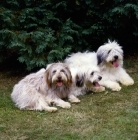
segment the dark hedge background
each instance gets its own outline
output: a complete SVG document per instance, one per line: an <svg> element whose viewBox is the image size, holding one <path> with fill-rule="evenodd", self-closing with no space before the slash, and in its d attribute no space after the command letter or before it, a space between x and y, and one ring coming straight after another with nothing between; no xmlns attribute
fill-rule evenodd
<svg viewBox="0 0 138 140"><path fill-rule="evenodd" d="M138 52L138 0L113 0L115 1L107 0L65 0L66 1L58 0L1 0L0 5L0 67L4 66L4 64L9 65L12 67L12 63L18 62L17 68L23 65L25 70L30 70L41 67L45 67L47 63L61 61L69 54L73 52L90 50L88 51L96 51L99 46L105 43L108 39L117 41L123 47L125 54L133 55L133 54Z"/></svg>

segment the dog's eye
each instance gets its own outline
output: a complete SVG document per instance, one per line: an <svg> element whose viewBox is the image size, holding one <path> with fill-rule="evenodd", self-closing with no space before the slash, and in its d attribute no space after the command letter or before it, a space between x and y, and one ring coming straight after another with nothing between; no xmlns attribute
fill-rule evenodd
<svg viewBox="0 0 138 140"><path fill-rule="evenodd" d="M65 72L62 68L61 72Z"/></svg>
<svg viewBox="0 0 138 140"><path fill-rule="evenodd" d="M93 73L95 72L91 72L91 75L95 74Z"/></svg>
<svg viewBox="0 0 138 140"><path fill-rule="evenodd" d="M53 73L56 73L56 70L54 70Z"/></svg>
<svg viewBox="0 0 138 140"><path fill-rule="evenodd" d="M110 49L108 52L108 55L111 51Z"/></svg>

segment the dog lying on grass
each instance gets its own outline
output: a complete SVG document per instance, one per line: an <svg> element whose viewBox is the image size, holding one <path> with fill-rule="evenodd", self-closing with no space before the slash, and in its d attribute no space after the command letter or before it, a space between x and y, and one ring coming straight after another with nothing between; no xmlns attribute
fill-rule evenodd
<svg viewBox="0 0 138 140"><path fill-rule="evenodd" d="M13 91L11 95L11 97L16 106L20 109L33 110L45 110L51 112L53 112L57 110L57 108L56 107L52 107L49 105L53 104L57 106L59 106L63 108L70 108L71 106L71 104L61 99L66 98L68 98L70 102L79 102L79 99L75 97L72 93L72 78L71 73L67 65L63 63L53 63L48 66L46 70L45 69L41 69L40 71L28 75L20 81L14 86Z"/></svg>

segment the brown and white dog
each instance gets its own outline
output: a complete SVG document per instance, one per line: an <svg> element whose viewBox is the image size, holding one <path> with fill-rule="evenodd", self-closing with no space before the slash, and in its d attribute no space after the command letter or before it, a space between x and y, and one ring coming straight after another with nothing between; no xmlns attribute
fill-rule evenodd
<svg viewBox="0 0 138 140"><path fill-rule="evenodd" d="M35 73L30 74L17 83L14 87L11 96L12 99L18 108L22 109L33 110L45 110L51 112L53 112L57 110L57 109L58 108L49 106L49 105L53 104L54 105L59 106L63 108L70 108L71 106L69 102L65 102L65 101L61 99L66 98L68 98L70 102L79 102L79 99L75 97L72 93L72 78L71 73L67 65L63 63L53 63L48 66L46 70L44 69L42 69Z"/></svg>

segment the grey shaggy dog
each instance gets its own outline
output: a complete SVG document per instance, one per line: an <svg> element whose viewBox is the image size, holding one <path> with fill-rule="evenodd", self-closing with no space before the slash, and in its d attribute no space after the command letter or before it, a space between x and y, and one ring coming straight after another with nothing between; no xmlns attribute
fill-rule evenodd
<svg viewBox="0 0 138 140"><path fill-rule="evenodd" d="M49 65L47 69L41 69L40 71L28 75L20 81L15 85L12 92L11 97L16 106L21 109L34 110L45 110L51 112L53 112L57 110L57 108L56 107L52 107L49 105L53 104L57 106L59 106L63 108L70 108L71 106L69 102L65 102L65 101L61 99L66 98L68 98L70 102L79 102L79 99L75 97L72 93L72 78L71 73L67 65L63 63L54 63L50 65Z"/></svg>

